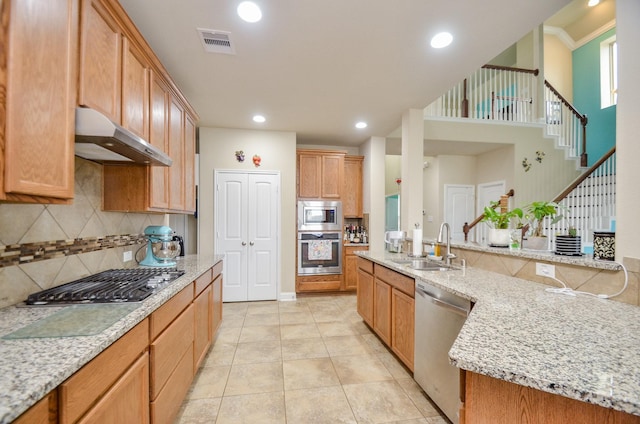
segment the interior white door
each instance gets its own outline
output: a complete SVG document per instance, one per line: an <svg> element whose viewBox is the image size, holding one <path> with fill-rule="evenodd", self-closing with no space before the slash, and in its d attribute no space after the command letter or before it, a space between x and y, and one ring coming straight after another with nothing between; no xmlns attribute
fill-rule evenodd
<svg viewBox="0 0 640 424"><path fill-rule="evenodd" d="M223 298L224 302L255 300L277 300L277 283L279 260L278 240L280 216L279 195L280 175L275 173L257 173L216 171L215 176L215 252L225 255L224 261Z"/></svg>
<svg viewBox="0 0 640 424"><path fill-rule="evenodd" d="M495 181L497 182L484 183L478 185L477 208L477 217L483 212L485 206L489 206L491 202L499 200L502 195L506 193L506 185L505 181ZM484 244L488 243L487 241L488 227L485 223L480 223L475 228L475 241Z"/></svg>
<svg viewBox="0 0 640 424"><path fill-rule="evenodd" d="M446 184L444 187L445 195L445 211L444 209L445 222L449 223L451 231L451 240L464 241L464 236L463 227L466 222L470 222L474 220L475 186L471 185L450 185Z"/></svg>

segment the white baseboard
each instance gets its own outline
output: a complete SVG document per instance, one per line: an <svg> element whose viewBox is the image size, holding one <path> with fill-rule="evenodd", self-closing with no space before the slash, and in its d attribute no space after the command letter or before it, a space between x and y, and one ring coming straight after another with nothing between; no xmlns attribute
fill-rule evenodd
<svg viewBox="0 0 640 424"><path fill-rule="evenodd" d="M296 293L294 292L281 292L279 296L279 300L282 301L295 301L296 299Z"/></svg>

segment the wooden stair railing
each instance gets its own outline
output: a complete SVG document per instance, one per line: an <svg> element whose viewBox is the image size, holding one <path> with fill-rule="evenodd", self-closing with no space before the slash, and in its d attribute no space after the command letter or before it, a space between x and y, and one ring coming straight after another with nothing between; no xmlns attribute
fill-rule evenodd
<svg viewBox="0 0 640 424"><path fill-rule="evenodd" d="M568 185L566 189L556 196L552 201L556 203L560 202L564 199L584 181L591 175L605 162L616 152L616 146L613 147L587 170L577 177L573 182Z"/></svg>
<svg viewBox="0 0 640 424"><path fill-rule="evenodd" d="M588 122L587 114L580 114L571 103L567 100L545 79L544 82L545 86L561 101L574 116L574 117L580 121L582 132L580 163L580 167L587 167L588 165L587 147L586 126Z"/></svg>
<svg viewBox="0 0 640 424"><path fill-rule="evenodd" d="M508 201L509 197L513 197L515 193L513 189L512 189L505 194L501 196L499 202L493 206L494 208L500 206L501 213L508 212ZM470 230L483 220L484 216L484 213L479 216L470 224L466 222L463 227L464 237L464 241L467 242L468 240L468 234Z"/></svg>

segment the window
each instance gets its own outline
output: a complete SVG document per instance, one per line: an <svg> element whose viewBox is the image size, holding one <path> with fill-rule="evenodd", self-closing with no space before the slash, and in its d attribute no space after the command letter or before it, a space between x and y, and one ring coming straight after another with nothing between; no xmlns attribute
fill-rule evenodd
<svg viewBox="0 0 640 424"><path fill-rule="evenodd" d="M617 104L618 85L617 72L617 46L616 37L614 36L602 42L600 46L600 56L601 70L600 74L601 78L601 107L604 108Z"/></svg>

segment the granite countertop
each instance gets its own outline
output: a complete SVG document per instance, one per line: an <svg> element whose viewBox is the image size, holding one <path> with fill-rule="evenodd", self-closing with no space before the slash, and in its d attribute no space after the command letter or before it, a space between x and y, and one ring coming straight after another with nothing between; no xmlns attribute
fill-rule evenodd
<svg viewBox="0 0 640 424"><path fill-rule="evenodd" d="M451 363L460 368L510 382L640 416L640 332L636 328L640 318L640 307L590 296L572 296L545 291L549 286L470 267L446 272L418 271L391 261L405 255L370 251L357 254L409 276L426 281L476 303L449 353Z"/></svg>
<svg viewBox="0 0 640 424"><path fill-rule="evenodd" d="M541 260L556 263L581 266L606 270L615 271L623 269L619 264L613 261L594 260L592 255L572 256L558 255L551 251L546 250L520 249L512 249L500 247L493 247L483 244L472 242L457 241L451 240L451 249L463 249L476 251L486 253L490 253L523 258L537 260ZM424 238L422 244L431 244L437 241L434 239L430 239ZM412 241L412 238L408 237L406 241Z"/></svg>
<svg viewBox="0 0 640 424"><path fill-rule="evenodd" d="M18 307L14 306L0 309L0 424L8 423L12 421L140 322L200 275L222 259L222 255L188 255L178 261L178 269L184 270L185 274L157 293L140 303L117 305L119 312L109 314L113 324L95 334L88 334L84 328L81 336L33 337L9 339L16 331L29 325L65 315L73 315L73 308L96 308L96 310L106 310L111 305L101 305L30 307Z"/></svg>

